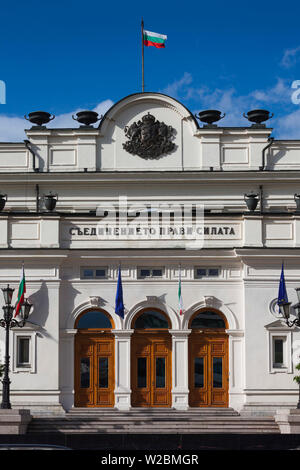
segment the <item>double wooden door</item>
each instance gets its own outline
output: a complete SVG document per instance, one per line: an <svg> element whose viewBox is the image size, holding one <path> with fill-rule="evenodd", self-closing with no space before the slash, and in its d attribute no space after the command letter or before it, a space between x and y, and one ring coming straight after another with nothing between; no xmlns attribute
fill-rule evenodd
<svg viewBox="0 0 300 470"><path fill-rule="evenodd" d="M228 337L225 333L201 332L193 331L189 338L189 403L191 407L228 407Z"/></svg>
<svg viewBox="0 0 300 470"><path fill-rule="evenodd" d="M172 364L171 353L172 343L170 333L149 333L142 331L136 331L132 337L131 362L132 406L137 407L171 407L171 372Z"/></svg>
<svg viewBox="0 0 300 470"><path fill-rule="evenodd" d="M76 333L75 344L75 406L82 407L114 407L114 336L109 332L93 331L83 330Z"/></svg>

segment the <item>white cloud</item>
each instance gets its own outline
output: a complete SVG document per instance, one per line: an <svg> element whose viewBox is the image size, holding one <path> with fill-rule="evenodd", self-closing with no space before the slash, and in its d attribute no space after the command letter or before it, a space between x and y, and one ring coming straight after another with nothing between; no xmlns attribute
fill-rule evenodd
<svg viewBox="0 0 300 470"><path fill-rule="evenodd" d="M266 89L258 89L243 95L239 95L236 89L232 87L225 89L218 88L212 89L206 86L198 87L192 84L193 80L192 75L186 72L181 79L176 80L172 83L168 85L164 91L168 90L170 95L184 102L192 101L194 109L196 102L198 106L194 113L205 109L217 109L226 114L220 125L225 126L248 126L249 122L243 117L243 113L247 113L249 110L259 108L266 108L272 111L272 105L285 104L291 103L291 85L287 79L278 78L274 85ZM174 90L175 96L170 93Z"/></svg>
<svg viewBox="0 0 300 470"><path fill-rule="evenodd" d="M300 108L290 113L277 119L276 124L276 132L280 139L293 139L300 140Z"/></svg>
<svg viewBox="0 0 300 470"><path fill-rule="evenodd" d="M23 118L17 117L12 117L4 115L0 115L0 142L18 142L23 141L26 137L24 130L30 128L31 124ZM78 123L76 123L72 118L72 116L82 109L78 109L73 112L57 115L54 120L49 123L46 127L53 128L64 128L68 127L71 128L78 127ZM99 115L104 115L107 110L113 105L112 101L108 99L99 103L93 110L97 112Z"/></svg>
<svg viewBox="0 0 300 470"><path fill-rule="evenodd" d="M185 86L191 84L192 80L192 76L189 72L185 72L182 78L173 82L165 87L161 92L172 97L176 99L178 99L180 94Z"/></svg>
<svg viewBox="0 0 300 470"><path fill-rule="evenodd" d="M257 102L265 103L270 104L281 103L286 103L291 102L291 93L292 93L290 81L286 80L287 79L278 78L276 84L272 87L268 89L264 90L256 90L251 93L252 97L257 100Z"/></svg>
<svg viewBox="0 0 300 470"><path fill-rule="evenodd" d="M282 59L280 63L281 66L285 68L290 68L297 64L300 60L300 46L297 46L297 47L290 49L285 50Z"/></svg>

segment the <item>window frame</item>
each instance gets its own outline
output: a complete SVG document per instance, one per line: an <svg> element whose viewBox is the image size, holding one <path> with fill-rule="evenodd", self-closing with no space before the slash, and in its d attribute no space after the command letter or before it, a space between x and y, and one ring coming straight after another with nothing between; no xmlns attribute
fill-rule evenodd
<svg viewBox="0 0 300 470"><path fill-rule="evenodd" d="M37 332L27 329L24 331L17 331L13 330L13 350L12 373L24 372L31 373L36 373L36 344ZM25 339L25 338L29 339L29 362L23 365L19 363L19 343L20 339Z"/></svg>
<svg viewBox="0 0 300 470"><path fill-rule="evenodd" d="M108 267L106 266L81 266L80 269L80 279L85 281L85 280L89 281L92 280L96 280L107 279L108 277ZM84 271L86 270L91 270L93 271L93 275L90 277L85 277L84 275ZM96 276L96 271L101 269L105 271L105 275L103 276Z"/></svg>
<svg viewBox="0 0 300 470"><path fill-rule="evenodd" d="M284 329L276 328L269 330L268 338L269 360L269 373L293 373L292 354L292 332ZM279 339L283 340L283 366L275 363L275 339Z"/></svg>
<svg viewBox="0 0 300 470"><path fill-rule="evenodd" d="M165 274L165 268L160 266L154 267L156 266L138 266L137 269L137 279L143 279L141 280L148 279L155 279L153 280L159 279L163 279ZM142 276L141 274L141 270L150 270L150 276ZM153 273L154 270L161 270L162 273L161 276L154 276Z"/></svg>
<svg viewBox="0 0 300 470"><path fill-rule="evenodd" d="M194 266L194 279L215 279L220 278L221 274L221 270L220 266ZM202 276L198 276L197 274L197 270L199 269L202 269L206 271L206 274ZM209 270L211 270L212 269L216 269L218 272L218 274L216 275L209 275Z"/></svg>

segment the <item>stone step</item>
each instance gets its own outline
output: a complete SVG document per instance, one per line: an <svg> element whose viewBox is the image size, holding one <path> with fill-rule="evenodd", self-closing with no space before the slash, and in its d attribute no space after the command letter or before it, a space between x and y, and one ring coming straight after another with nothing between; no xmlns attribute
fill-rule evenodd
<svg viewBox="0 0 300 470"><path fill-rule="evenodd" d="M34 418L29 426L28 433L62 432L63 433L170 433L204 433L208 432L221 433L279 433L279 428L272 417L259 417L245 418L237 416L229 417L220 417L202 416L197 419L190 420L186 418L181 420L176 419L162 420L157 417L156 419L149 417L136 420L132 419L128 420L117 419L113 420L108 419L83 417L79 418L74 416L68 417L64 418Z"/></svg>
<svg viewBox="0 0 300 470"><path fill-rule="evenodd" d="M276 427L272 427L268 428L263 426L261 427L247 427L243 426L239 427L237 426L233 427L221 426L222 427L213 426L211 427L197 427L192 429L190 428L179 428L175 429L173 428L159 429L159 431L156 429L146 427L132 428L114 428L114 427L106 429L92 428L89 427L85 428L57 428L29 429L27 434L55 433L94 434L92 433L109 434L113 434L117 433L124 434L177 434L197 434L216 433L220 434L227 433L241 434L239 433L252 434L262 433L278 434L280 430Z"/></svg>

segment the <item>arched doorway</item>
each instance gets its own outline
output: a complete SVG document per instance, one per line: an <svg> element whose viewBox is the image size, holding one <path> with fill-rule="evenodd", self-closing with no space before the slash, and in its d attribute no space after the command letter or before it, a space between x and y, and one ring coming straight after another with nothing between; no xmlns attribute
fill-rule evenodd
<svg viewBox="0 0 300 470"><path fill-rule="evenodd" d="M113 407L114 405L114 345L114 337L111 331L114 326L113 321L107 312L100 310L91 309L82 313L76 321L75 326L78 330L75 337L75 407Z"/></svg>
<svg viewBox="0 0 300 470"><path fill-rule="evenodd" d="M221 312L213 309L205 309L195 313L190 320L189 327L192 331L189 338L189 405L192 407L228 407L228 340L228 336L225 331L228 327L226 319Z"/></svg>
<svg viewBox="0 0 300 470"><path fill-rule="evenodd" d="M171 378L172 360L171 356L172 344L171 336L168 331L171 326L170 322L165 313L157 309L145 309L140 312L133 321L134 333L132 337L131 360L132 369L131 367L132 406L137 407L171 407Z"/></svg>

